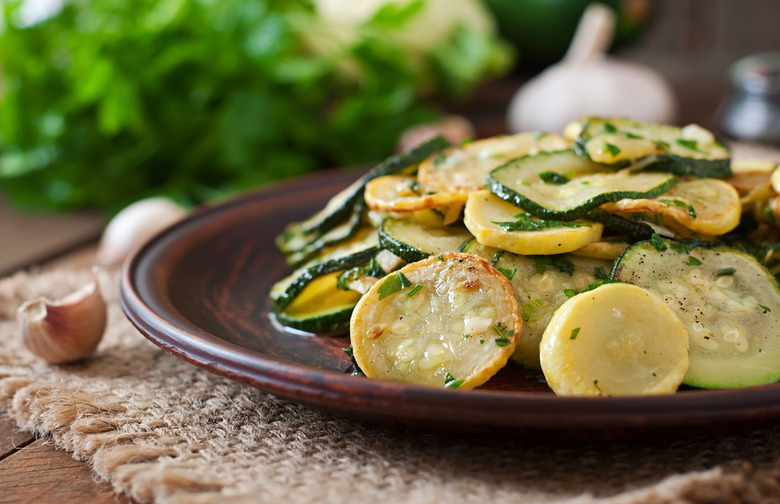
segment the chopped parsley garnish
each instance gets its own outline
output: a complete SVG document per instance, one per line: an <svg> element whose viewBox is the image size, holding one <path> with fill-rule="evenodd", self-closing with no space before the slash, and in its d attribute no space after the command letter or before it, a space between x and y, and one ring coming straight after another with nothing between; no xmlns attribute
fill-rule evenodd
<svg viewBox="0 0 780 504"><path fill-rule="evenodd" d="M480 344L484 344L485 342L485 340L483 339L481 339L479 340Z"/></svg>
<svg viewBox="0 0 780 504"><path fill-rule="evenodd" d="M674 205L678 207L686 209L691 217L695 218L696 214L695 210L693 206L682 201L678 199L671 200L667 199L660 199L657 201L664 203L668 205Z"/></svg>
<svg viewBox="0 0 780 504"><path fill-rule="evenodd" d="M568 298L572 297L578 294L578 291L577 291L573 289L564 289L563 291L564 295Z"/></svg>
<svg viewBox="0 0 780 504"><path fill-rule="evenodd" d="M603 129L605 133L612 134L617 132L617 129L613 124L606 122L603 125Z"/></svg>
<svg viewBox="0 0 780 504"><path fill-rule="evenodd" d="M771 309L768 307L764 305L759 304L758 306L765 312L763 313L771 312Z"/></svg>
<svg viewBox="0 0 780 504"><path fill-rule="evenodd" d="M464 138L460 145L462 147L464 147L474 142L476 140L472 137L468 137Z"/></svg>
<svg viewBox="0 0 780 504"><path fill-rule="evenodd" d="M622 134L625 138L632 139L642 139L645 138L641 136L636 134L629 131L623 131Z"/></svg>
<svg viewBox="0 0 780 504"><path fill-rule="evenodd" d="M469 333L464 333L463 336L464 339L469 339L471 336L471 334Z"/></svg>
<svg viewBox="0 0 780 504"><path fill-rule="evenodd" d="M415 194L419 195L420 193L420 186L419 181L415 180L411 180L407 182L408 188L408 189Z"/></svg>
<svg viewBox="0 0 780 504"><path fill-rule="evenodd" d="M496 269L511 281L514 277L517 271L517 268L510 269L506 268L497 267Z"/></svg>
<svg viewBox="0 0 780 504"><path fill-rule="evenodd" d="M423 288L424 287L420 284L416 284L410 291L405 294L406 297L410 297L414 296L417 292Z"/></svg>
<svg viewBox="0 0 780 504"><path fill-rule="evenodd" d="M724 268L717 271L714 274L716 277L734 275L736 272L735 268L731 267L727 268Z"/></svg>
<svg viewBox="0 0 780 504"><path fill-rule="evenodd" d="M694 248L701 244L700 238L696 238L691 240L686 240L678 242L670 242L669 246L675 251L679 253L688 253Z"/></svg>
<svg viewBox="0 0 780 504"><path fill-rule="evenodd" d="M536 322L538 318L537 319L536 309L544 305L544 301L540 299L536 299L530 301L526 303L521 306L521 316L522 320L529 322Z"/></svg>
<svg viewBox="0 0 780 504"><path fill-rule="evenodd" d="M586 286L580 293L584 293L595 289L603 285L615 283L625 283L620 281L611 279L606 279L599 282L591 283Z"/></svg>
<svg viewBox="0 0 780 504"><path fill-rule="evenodd" d="M505 347L512 343L510 336L514 335L514 331L502 328L502 326L498 324L492 326L493 329L499 337L494 339L495 344L501 347Z"/></svg>
<svg viewBox="0 0 780 504"><path fill-rule="evenodd" d="M580 327L576 327L578 328L575 328L571 331L570 340L575 340L577 337L580 331Z"/></svg>
<svg viewBox="0 0 780 504"><path fill-rule="evenodd" d="M605 141L604 146L609 153L614 157L621 153L621 149L617 146L613 144L606 142Z"/></svg>
<svg viewBox="0 0 780 504"><path fill-rule="evenodd" d="M700 266L703 264L701 260L693 256L689 256L687 264L693 266Z"/></svg>
<svg viewBox="0 0 780 504"><path fill-rule="evenodd" d="M349 290L349 284L354 281L358 280L362 276L367 276L377 278L383 277L386 273L379 265L375 258L372 258L368 266L366 267L355 267L345 271L337 278L337 287L343 290Z"/></svg>
<svg viewBox="0 0 780 504"><path fill-rule="evenodd" d="M445 162L447 158L445 154L441 153L435 157L433 161L433 166L438 166L444 163Z"/></svg>
<svg viewBox="0 0 780 504"><path fill-rule="evenodd" d="M700 153L705 153L698 146L698 142L695 140L690 140L681 138L675 140L676 144L681 146L692 151Z"/></svg>
<svg viewBox="0 0 780 504"><path fill-rule="evenodd" d="M542 220L531 216L525 213L521 213L514 216L517 220L513 222L509 221L504 222L500 221L492 221L492 223L497 225L505 231L534 231L565 227L573 228L586 226L590 225L578 224L554 220Z"/></svg>
<svg viewBox="0 0 780 504"><path fill-rule="evenodd" d="M454 378L450 372L446 373L444 382L445 388L452 389L457 388L464 383L464 379L458 379Z"/></svg>
<svg viewBox="0 0 780 504"><path fill-rule="evenodd" d="M660 149L667 152L670 147L670 145L668 142L661 140L657 140L659 141L655 141L656 146Z"/></svg>
<svg viewBox="0 0 780 504"><path fill-rule="evenodd" d="M399 272L394 275L388 276L381 285L378 290L379 300L383 299L412 285L412 283L403 273Z"/></svg>
<svg viewBox="0 0 780 504"><path fill-rule="evenodd" d="M566 183L570 181L569 178L562 174L551 171L539 172L539 176L544 182L548 184L561 185Z"/></svg>
<svg viewBox="0 0 780 504"><path fill-rule="evenodd" d="M594 273L595 278L599 280L603 280L608 278L608 276L604 268L599 266L595 268Z"/></svg>
<svg viewBox="0 0 780 504"><path fill-rule="evenodd" d="M543 275L547 269L551 266L555 267L563 273L566 273L572 276L575 269L574 263L562 257L548 256L530 256L535 260L536 270L538 274Z"/></svg>
<svg viewBox="0 0 780 504"><path fill-rule="evenodd" d="M663 251L667 249L667 246L665 242L661 236L654 232L651 236L651 242L655 248L659 251Z"/></svg>

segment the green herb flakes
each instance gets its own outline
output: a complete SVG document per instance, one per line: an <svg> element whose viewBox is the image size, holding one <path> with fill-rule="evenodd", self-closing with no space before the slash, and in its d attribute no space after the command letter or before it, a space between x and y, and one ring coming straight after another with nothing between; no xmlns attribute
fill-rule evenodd
<svg viewBox="0 0 780 504"><path fill-rule="evenodd" d="M416 284L410 291L405 294L406 297L410 297L414 296L417 292L423 288L424 287L420 284Z"/></svg>
<svg viewBox="0 0 780 504"><path fill-rule="evenodd" d="M576 224L569 222L555 220L539 219L530 215L525 213L515 215L516 221L490 221L500 227L505 231L537 231L555 228L559 228L563 227L574 228L588 226L584 224Z"/></svg>
<svg viewBox="0 0 780 504"><path fill-rule="evenodd" d="M759 304L758 306L766 313L771 312L771 309L765 305Z"/></svg>
<svg viewBox="0 0 780 504"><path fill-rule="evenodd" d="M735 268L731 267L727 268L724 268L717 271L713 274L717 277L734 275L736 272Z"/></svg>
<svg viewBox="0 0 780 504"><path fill-rule="evenodd" d="M551 171L539 172L539 176L545 184L562 185L567 183L571 180L569 178L562 174Z"/></svg>
<svg viewBox="0 0 780 504"><path fill-rule="evenodd" d="M594 275L597 280L604 280L608 278L608 276L604 268L599 266L600 267L596 267L594 271Z"/></svg>
<svg viewBox="0 0 780 504"><path fill-rule="evenodd" d="M617 128L612 124L606 121L603 125L603 129L605 133L609 134L613 134L617 132Z"/></svg>
<svg viewBox="0 0 780 504"><path fill-rule="evenodd" d="M693 266L700 266L703 264L701 260L693 256L689 256L687 264Z"/></svg>
<svg viewBox="0 0 780 504"><path fill-rule="evenodd" d="M501 273L511 281L514 277L517 271L517 268L510 269L506 268L497 267L497 270Z"/></svg>
<svg viewBox="0 0 780 504"><path fill-rule="evenodd" d="M667 246L664 240L661 236L654 232L651 236L651 242L655 248L659 251L663 251L667 250Z"/></svg>
<svg viewBox="0 0 780 504"><path fill-rule="evenodd" d="M578 328L575 328L571 331L570 340L575 340L577 337L580 331L580 327L576 327Z"/></svg>
<svg viewBox="0 0 780 504"><path fill-rule="evenodd" d="M538 319L536 312L537 309L545 304L543 300L539 299L535 299L523 304L521 307L521 317L523 321L530 322L536 322Z"/></svg>
<svg viewBox="0 0 780 504"><path fill-rule="evenodd" d="M658 201L664 203L668 205L673 205L682 208L686 209L689 215L694 218L696 217L696 213L693 206L682 201L678 199L671 200L667 199L658 199Z"/></svg>
<svg viewBox="0 0 780 504"><path fill-rule="evenodd" d="M578 294L579 292L573 289L564 289L563 291L564 295L568 298L570 298Z"/></svg>
<svg viewBox="0 0 780 504"><path fill-rule="evenodd" d="M604 148L609 152L611 156L615 157L621 153L621 149L617 146L613 144L606 142L604 144Z"/></svg>
<svg viewBox="0 0 780 504"><path fill-rule="evenodd" d="M450 372L446 373L444 382L445 388L452 389L457 388L464 383L464 379L458 379L454 378Z"/></svg>
<svg viewBox="0 0 780 504"><path fill-rule="evenodd" d="M378 290L379 300L383 299L412 285L411 281L402 273L399 272L395 274L388 276L383 282Z"/></svg>

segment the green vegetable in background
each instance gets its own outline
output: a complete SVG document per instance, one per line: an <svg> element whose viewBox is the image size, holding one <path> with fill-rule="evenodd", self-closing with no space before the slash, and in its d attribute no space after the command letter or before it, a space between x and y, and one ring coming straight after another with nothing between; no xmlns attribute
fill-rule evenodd
<svg viewBox="0 0 780 504"><path fill-rule="evenodd" d="M424 47L404 45L402 34L430 14L434 0L412 0L379 5L363 19L352 23L347 37L305 0L70 0L58 15L26 27L20 21L20 0L3 0L0 31L0 190L16 204L29 209L100 208L112 211L142 197L163 193L185 203L202 202L274 180L330 166L372 162L391 154L398 134L409 125L434 119L439 112L424 102L424 93L447 93L451 98L465 95L479 80L507 69L511 54L489 29L477 30L457 19Z"/></svg>

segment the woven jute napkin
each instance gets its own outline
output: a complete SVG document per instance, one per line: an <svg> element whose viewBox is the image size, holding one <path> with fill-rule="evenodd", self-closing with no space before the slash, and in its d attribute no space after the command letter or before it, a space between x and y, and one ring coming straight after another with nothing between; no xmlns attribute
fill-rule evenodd
<svg viewBox="0 0 780 504"><path fill-rule="evenodd" d="M104 339L94 356L77 364L52 366L29 354L17 341L15 311L22 302L42 294L56 300L90 280L88 271L58 270L40 274L20 273L0 281L0 404L23 429L45 436L59 448L88 463L99 478L141 502L179 502L392 503L703 503L780 502L780 428L748 431L733 435L630 442L539 442L519 440L498 429L493 436L481 437L411 433L357 422L280 399L188 365L148 342L126 319L118 303L117 274L104 272L99 279L109 306L109 325Z"/></svg>

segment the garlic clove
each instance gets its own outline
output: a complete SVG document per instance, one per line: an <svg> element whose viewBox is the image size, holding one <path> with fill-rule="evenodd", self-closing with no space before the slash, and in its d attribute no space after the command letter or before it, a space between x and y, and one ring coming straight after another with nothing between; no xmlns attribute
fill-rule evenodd
<svg viewBox="0 0 780 504"><path fill-rule="evenodd" d="M96 257L97 263L103 266L112 267L120 265L133 249L143 244L154 235L178 221L187 215L187 211L168 198L162 197L153 197L140 200L128 206L115 215L107 225L100 240Z"/></svg>
<svg viewBox="0 0 780 504"><path fill-rule="evenodd" d="M104 333L107 321L107 307L96 278L93 281L58 301L51 301L43 297L31 300L21 305L17 311L18 330L22 342L29 351L50 363L69 363L84 358L95 350L100 342Z"/></svg>

